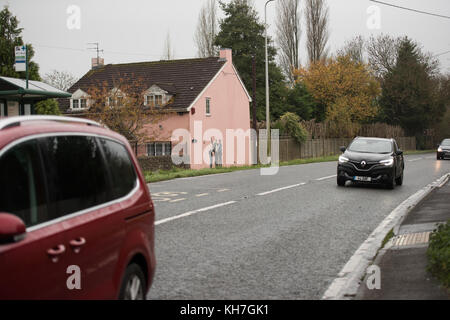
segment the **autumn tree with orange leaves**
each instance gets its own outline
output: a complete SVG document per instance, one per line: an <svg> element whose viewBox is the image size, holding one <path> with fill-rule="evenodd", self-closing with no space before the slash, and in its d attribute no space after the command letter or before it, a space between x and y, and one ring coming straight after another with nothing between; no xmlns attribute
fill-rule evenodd
<svg viewBox="0 0 450 320"><path fill-rule="evenodd" d="M317 102L326 106L326 121L330 123L336 136L350 136L355 135L362 123L372 119L378 114L378 109L376 99L381 93L380 85L371 74L366 64L352 60L350 56L337 56L337 57L314 63L307 68L302 68L295 71L298 78L297 82L302 82L307 88Z"/></svg>

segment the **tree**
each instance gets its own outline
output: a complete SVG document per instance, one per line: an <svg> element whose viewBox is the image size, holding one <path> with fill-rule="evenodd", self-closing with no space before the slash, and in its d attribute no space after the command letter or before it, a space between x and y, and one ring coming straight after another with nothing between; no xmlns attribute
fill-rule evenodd
<svg viewBox="0 0 450 320"><path fill-rule="evenodd" d="M429 60L428 56L423 54L417 44L406 37L400 40L395 65L385 74L382 86L383 92L380 101L384 118L387 123L400 125L408 135L415 135L419 138L428 127L435 122L437 122L444 111L445 107L440 99L441 92L438 91L436 80L433 76L434 67L433 62Z"/></svg>
<svg viewBox="0 0 450 320"><path fill-rule="evenodd" d="M58 102L54 99L47 99L36 103L35 108L36 113L42 115L61 115Z"/></svg>
<svg viewBox="0 0 450 320"><path fill-rule="evenodd" d="M216 0L207 0L206 4L202 7L199 16L196 32L194 38L197 48L199 58L211 57L217 55L217 49L214 44L215 38L217 34L217 11Z"/></svg>
<svg viewBox="0 0 450 320"><path fill-rule="evenodd" d="M368 55L368 62L370 67L374 74L377 78L382 79L386 73L390 71L395 65L400 41L400 38L395 38L391 36L382 34L376 37L371 36L368 41L366 46Z"/></svg>
<svg viewBox="0 0 450 320"><path fill-rule="evenodd" d="M50 72L45 74L43 78L43 81L48 84L54 87L64 91L67 91L77 80L73 75L68 72L64 71L53 70Z"/></svg>
<svg viewBox="0 0 450 320"><path fill-rule="evenodd" d="M16 72L14 68L15 58L15 46L22 46L24 43L21 34L24 28L19 28L19 21L9 10L8 6L5 6L1 12L0 10L0 75L3 76L18 78L26 78L26 72ZM27 57L29 77L30 80L41 80L39 73L39 67L37 63L31 61L34 56L34 50L31 44L27 44L27 51L28 59Z"/></svg>
<svg viewBox="0 0 450 320"><path fill-rule="evenodd" d="M227 48L232 48L233 52L233 63L236 67L247 89L252 87L252 57L255 56L256 64L256 94L257 116L259 120L265 119L265 39L264 35L265 31L264 24L260 22L256 11L252 8L247 0L233 0L227 4L220 1L220 5L225 14L225 18L220 21L220 29L215 41L215 45ZM271 114L282 107L282 101L286 94L286 86L282 72L275 62L276 50L273 45L272 41L269 37L268 42L268 50L270 89L270 98Z"/></svg>
<svg viewBox="0 0 450 320"><path fill-rule="evenodd" d="M349 41L348 40L345 44L337 53L339 56L343 56L348 55L352 60L356 62L363 63L365 59L364 60L365 46L365 41L364 39L360 34Z"/></svg>
<svg viewBox="0 0 450 320"><path fill-rule="evenodd" d="M140 143L146 141L147 137L166 139L168 137L160 137L160 130L157 124L166 117L166 113L163 107L150 105L144 106L144 98L142 84L144 79L127 74L125 77L120 74L114 76L111 83L91 83L90 87L87 91L89 98L87 116L106 125L110 129L117 132L125 137L131 142Z"/></svg>
<svg viewBox="0 0 450 320"><path fill-rule="evenodd" d="M327 51L326 47L329 36L328 27L328 19L329 9L324 0L306 0L306 22L307 44L307 50L310 64L325 59L327 55Z"/></svg>
<svg viewBox="0 0 450 320"><path fill-rule="evenodd" d="M280 109L274 110L273 115L276 119L280 117L287 112L293 113L300 117L301 119L305 120L309 120L313 117L314 111L316 107L316 103L312 95L308 91L303 83L298 82L291 88L289 88L286 94L286 97L283 101L282 107Z"/></svg>
<svg viewBox="0 0 450 320"><path fill-rule="evenodd" d="M299 69L300 65L299 49L301 33L300 17L299 6L300 0L279 0L277 8L278 12L277 17L277 25L276 23L277 31L276 33L277 37L277 43L280 49L279 52L279 58L281 67L285 75L291 84L294 84L295 80L293 70Z"/></svg>
<svg viewBox="0 0 450 320"><path fill-rule="evenodd" d="M377 97L380 93L380 88L379 84L371 74L367 65L354 61L347 55L329 59L326 61L320 61L313 64L307 69L303 68L297 71L299 77L298 81L303 83L316 100L319 105L325 106L326 120L330 121L335 127L334 130L342 130L356 132L359 128L359 124L369 120L376 116L378 109L375 102Z"/></svg>
<svg viewBox="0 0 450 320"><path fill-rule="evenodd" d="M174 58L174 50L172 46L171 41L170 32L167 32L166 38L164 46L163 59L166 60L173 60Z"/></svg>

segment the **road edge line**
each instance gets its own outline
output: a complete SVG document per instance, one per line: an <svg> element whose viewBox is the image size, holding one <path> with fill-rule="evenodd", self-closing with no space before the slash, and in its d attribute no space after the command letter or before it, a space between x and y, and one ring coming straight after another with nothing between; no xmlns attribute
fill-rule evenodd
<svg viewBox="0 0 450 320"><path fill-rule="evenodd" d="M411 210L416 206L429 194L436 188L440 187L450 179L450 173L448 173L415 193L404 201L391 212L378 226L360 246L344 266L323 295L321 300L339 300L350 299L356 295L367 268L375 258L383 240L391 229L393 229L396 234L402 222Z"/></svg>

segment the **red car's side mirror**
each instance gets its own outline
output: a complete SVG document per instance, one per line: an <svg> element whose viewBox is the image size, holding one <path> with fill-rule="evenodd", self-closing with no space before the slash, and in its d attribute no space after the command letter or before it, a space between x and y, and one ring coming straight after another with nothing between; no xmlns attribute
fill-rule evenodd
<svg viewBox="0 0 450 320"><path fill-rule="evenodd" d="M0 244L11 243L17 242L21 240L25 237L26 232L26 228L24 222L18 217L14 215L6 213L0 212Z"/></svg>

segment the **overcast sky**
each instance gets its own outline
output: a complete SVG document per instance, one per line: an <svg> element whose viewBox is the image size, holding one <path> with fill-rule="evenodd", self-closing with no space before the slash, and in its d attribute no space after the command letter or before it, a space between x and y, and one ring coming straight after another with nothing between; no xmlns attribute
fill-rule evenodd
<svg viewBox="0 0 450 320"><path fill-rule="evenodd" d="M200 9L206 0L52 0L0 0L1 7L7 4L20 21L20 25L23 29L23 40L34 45L36 53L34 60L40 65L41 76L53 69L69 72L79 78L90 69L90 58L96 56L96 52L87 50L89 42L98 42L104 51L101 55L105 60L105 64L131 62L160 60L163 55L165 40L169 32L176 59L195 57L197 52L193 38ZM446 19L374 4L368 0L328 0L330 11L330 37L329 42L330 52L334 52L342 46L344 42L359 34L367 37L373 34L385 33L395 36L406 35L422 44L426 51L439 54L450 50L450 19ZM450 16L450 0L383 0L386 2L419 10ZM66 12L72 4L80 8L80 29L67 27L67 21L72 15ZM380 8L380 29L368 29L367 20L373 16L367 10L374 5ZM267 16L269 25L269 34L273 35L275 29L276 1L268 4ZM442 72L450 72L450 53L439 57ZM265 0L254 0L254 5L263 22ZM302 32L302 63L306 62L305 45L305 33Z"/></svg>

